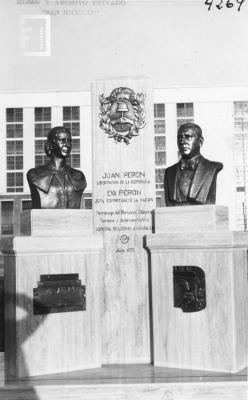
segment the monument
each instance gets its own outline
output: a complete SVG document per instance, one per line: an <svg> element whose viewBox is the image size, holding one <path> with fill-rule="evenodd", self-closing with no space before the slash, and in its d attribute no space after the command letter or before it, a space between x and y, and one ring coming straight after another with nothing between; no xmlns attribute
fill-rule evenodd
<svg viewBox="0 0 248 400"><path fill-rule="evenodd" d="M151 253L153 321L154 345L154 365L190 369L229 372L237 372L246 367L248 358L248 341L247 337L248 319L247 251L248 245L248 232L230 232L228 228L228 207L215 206L216 184L217 173L223 168L221 163L206 160L199 154L203 140L200 127L194 124L184 124L178 130L178 146L182 157L180 161L165 171L165 196L167 207L155 211L155 234L147 236L147 246Z"/></svg>
<svg viewBox="0 0 248 400"><path fill-rule="evenodd" d="M166 169L164 179L165 201L167 206L178 206L204 204L214 204L216 199L216 181L218 172L224 167L220 162L209 161L200 154L200 149L204 141L204 140L200 126L192 123L187 123L180 126L178 130L177 141L178 147L181 157L180 161Z"/></svg>
<svg viewBox="0 0 248 400"><path fill-rule="evenodd" d="M32 200L32 208L45 208L60 209L69 208L71 209L80 208L81 197L86 186L86 180L84 174L80 171L66 165L66 159L69 155L71 151L72 141L70 132L67 128L61 127L55 127L49 131L45 147L46 154L50 157L50 161L48 164L39 166L28 171L27 177L30 188Z"/></svg>
<svg viewBox="0 0 248 400"><path fill-rule="evenodd" d="M155 170L154 151L152 90L150 81L146 79L122 79L98 81L93 84L93 192L94 228L96 233L101 233L104 241L104 250L103 261L104 269L103 290L104 296L102 317L103 341L103 363L137 363L150 362L149 286L148 281L148 256L143 245L143 236L152 231L152 223L151 212L155 207Z"/></svg>
<svg viewBox="0 0 248 400"><path fill-rule="evenodd" d="M21 217L21 227L22 235L2 239L1 247L5 261L5 361L6 381L14 378L48 374L100 367L102 362L101 351L101 324L100 320L102 268L100 262L100 252L102 248L102 236L93 234L93 218L92 211L79 209L83 191L86 186L86 181L83 173L66 165L66 160L71 150L71 136L69 131L62 127L55 127L49 132L46 144L46 151L51 159L48 164L30 170L27 175L31 191L33 210L24 212Z"/></svg>
<svg viewBox="0 0 248 400"><path fill-rule="evenodd" d="M69 131L62 127L53 128L48 135L46 150L51 159L48 164L30 170L27 175L31 192L33 209L22 214L21 223L22 235L3 239L1 245L5 260L5 297L6 333L5 338L6 378L31 376L100 367L104 364L152 363L157 366L230 372L236 372L247 366L248 293L247 286L247 232L229 232L227 207L215 205L217 173L223 168L221 163L207 160L199 153L203 140L201 129L197 124L183 124L178 131L178 146L182 160L165 171L165 195L167 207L155 211L155 225L151 214L155 207L155 182L151 88L150 80L144 79L119 79L95 82L93 89L93 211L80 209L81 198L87 183L83 173L67 166L66 161L71 149L71 136Z"/></svg>

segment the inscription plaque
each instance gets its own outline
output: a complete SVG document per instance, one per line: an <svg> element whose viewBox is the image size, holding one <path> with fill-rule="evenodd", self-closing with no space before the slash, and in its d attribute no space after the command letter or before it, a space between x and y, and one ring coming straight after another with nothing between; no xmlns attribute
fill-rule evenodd
<svg viewBox="0 0 248 400"><path fill-rule="evenodd" d="M173 277L174 299L174 307L178 307L182 309L183 312L194 312L202 310L206 307L206 297L205 278L205 274L203 270L199 267L195 266L173 266Z"/></svg>
<svg viewBox="0 0 248 400"><path fill-rule="evenodd" d="M81 280L78 279L78 274L52 274L48 275L41 275L36 288L33 289L33 313L36 315L53 313L77 311L82 311L86 310L86 294L85 285L81 285Z"/></svg>

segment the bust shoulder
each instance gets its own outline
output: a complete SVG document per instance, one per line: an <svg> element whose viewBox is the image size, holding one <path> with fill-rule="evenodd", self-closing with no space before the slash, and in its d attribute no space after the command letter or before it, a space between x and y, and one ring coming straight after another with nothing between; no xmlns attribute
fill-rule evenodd
<svg viewBox="0 0 248 400"><path fill-rule="evenodd" d="M68 175L72 178L78 181L85 180L85 176L82 171L79 170L71 167L67 166L66 170Z"/></svg>
<svg viewBox="0 0 248 400"><path fill-rule="evenodd" d="M200 161L205 167L209 169L210 168L215 170L219 172L219 171L223 169L223 164L219 162L209 160L202 156L201 155Z"/></svg>
<svg viewBox="0 0 248 400"><path fill-rule="evenodd" d="M178 167L179 163L179 162L176 163L166 168L165 171L170 170L176 169Z"/></svg>
<svg viewBox="0 0 248 400"><path fill-rule="evenodd" d="M176 174L178 166L179 166L179 162L177 163L176 163L170 166L165 169L165 176L166 178L169 173L169 175L174 174L172 175Z"/></svg>
<svg viewBox="0 0 248 400"><path fill-rule="evenodd" d="M52 181L53 176L53 172L52 171L49 167L49 165L43 165L35 168L30 169L27 173L27 179L30 186L31 187L35 186L36 187L44 191L44 192L48 192Z"/></svg>
<svg viewBox="0 0 248 400"><path fill-rule="evenodd" d="M87 186L85 176L82 171L75 169L71 167L67 166L66 169L67 174L72 182L75 189L78 190L84 190L86 187Z"/></svg>
<svg viewBox="0 0 248 400"><path fill-rule="evenodd" d="M48 165L42 165L35 168L30 169L27 173L27 180L31 182L35 180L39 177L50 176L52 173Z"/></svg>

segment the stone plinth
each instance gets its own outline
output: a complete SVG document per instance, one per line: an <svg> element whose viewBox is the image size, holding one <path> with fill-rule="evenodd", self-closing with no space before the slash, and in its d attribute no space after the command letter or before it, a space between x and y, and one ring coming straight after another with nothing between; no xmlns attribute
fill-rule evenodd
<svg viewBox="0 0 248 400"><path fill-rule="evenodd" d="M155 216L155 226L164 227L164 233L160 232L147 236L147 246L151 252L152 286L153 325L154 347L154 364L157 366L230 372L236 372L247 366L248 320L247 254L248 242L248 232L231 232L222 228L217 230L218 223L212 224L212 230L200 229L194 231L194 226L201 227L200 215L197 206L187 207L188 215L183 217L181 213L181 207L160 210ZM200 267L205 275L206 307L200 311L190 312L185 312L180 308L175 306L175 287L173 281L173 275L174 267L186 267L190 269L193 266ZM214 220L218 222L218 209L214 206L199 206L203 215L216 213ZM180 232L179 227L183 218L187 219L188 230ZM175 230L171 224L166 230L166 220L173 220L174 213ZM203 220L208 221L204 216Z"/></svg>
<svg viewBox="0 0 248 400"><path fill-rule="evenodd" d="M24 211L21 215L21 235L42 236L66 236L78 236L93 235L92 210L70 209L63 210L63 216L60 209L33 209L31 213L30 210Z"/></svg>
<svg viewBox="0 0 248 400"><path fill-rule="evenodd" d="M198 206L188 206L172 207L160 208L155 211L156 219L156 233L163 232L175 232L212 231L227 230L229 226L228 211L228 207L215 205L200 205Z"/></svg>
<svg viewBox="0 0 248 400"><path fill-rule="evenodd" d="M101 367L101 326L100 319L101 295L101 274L102 266L99 260L100 251L102 247L102 237L92 234L93 219L91 211L79 210L67 210L58 210L54 213L47 230L47 236L44 235L46 222L49 218L49 210L44 210L44 226L42 226L43 216L42 210L33 210L28 220L33 221L33 236L20 236L10 237L2 240L1 246L5 261L5 336L6 378L13 376L20 377L71 371L97 367ZM85 286L86 304L86 310L54 312L34 315L34 289L43 285L42 276L50 277L54 275L59 279L64 279L69 288L64 286L58 288L52 298L60 305L60 301L56 294L61 294L61 290L66 292L68 308L78 288L70 285L67 280L68 274L76 274L81 285ZM81 235L71 235L75 219L85 222ZM48 298L54 288L46 287ZM65 301L63 294L61 302ZM78 224L77 230L81 229ZM58 226L60 230L58 235Z"/></svg>

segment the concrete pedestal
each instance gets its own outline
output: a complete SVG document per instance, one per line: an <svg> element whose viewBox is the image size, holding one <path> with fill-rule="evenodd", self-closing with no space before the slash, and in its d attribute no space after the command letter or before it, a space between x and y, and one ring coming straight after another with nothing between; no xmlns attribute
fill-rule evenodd
<svg viewBox="0 0 248 400"><path fill-rule="evenodd" d="M6 377L16 376L20 377L71 371L101 366L101 330L100 317L101 295L101 271L102 267L99 261L99 254L102 247L102 238L92 234L93 230L92 212L87 210L32 210L23 223L23 233L30 232L30 236L9 237L2 240L1 246L5 261L5 337ZM86 310L56 312L34 315L34 289L38 287L42 275L54 275L64 277L68 274L78 274L78 278L86 289ZM73 228L70 220L75 221L75 213L77 218L76 235L71 235ZM49 221L46 236L45 229L44 220ZM84 226L80 225L84 220Z"/></svg>
<svg viewBox="0 0 248 400"><path fill-rule="evenodd" d="M226 229L227 209L214 206L193 206L189 207L165 208L158 211L155 216L155 228L158 233L147 236L147 245L151 252L153 328L154 344L154 365L159 366L166 366L180 368L232 372L236 372L247 366L248 352L248 305L247 262L248 232L231 232ZM185 312L174 305L175 288L173 284L173 270L174 266L179 267L197 266L201 268L205 273L206 307L200 311L192 312ZM186 218L188 223L183 223L182 218ZM207 230L203 230L207 220Z"/></svg>

